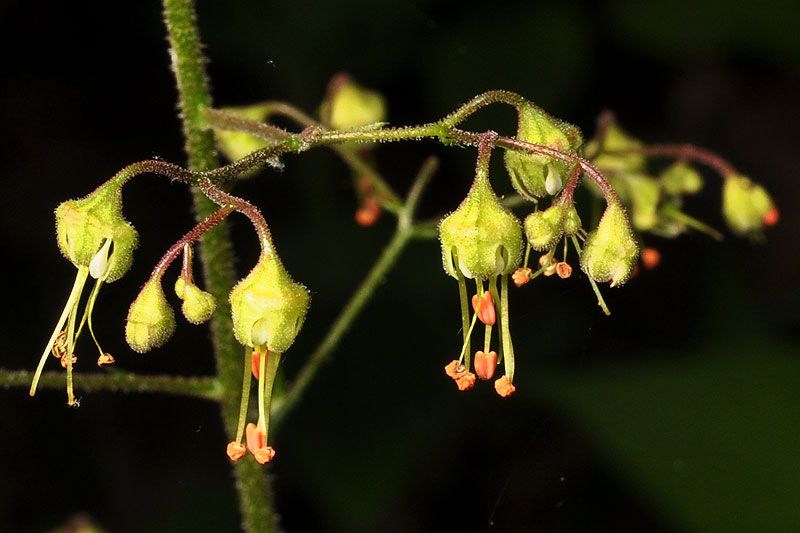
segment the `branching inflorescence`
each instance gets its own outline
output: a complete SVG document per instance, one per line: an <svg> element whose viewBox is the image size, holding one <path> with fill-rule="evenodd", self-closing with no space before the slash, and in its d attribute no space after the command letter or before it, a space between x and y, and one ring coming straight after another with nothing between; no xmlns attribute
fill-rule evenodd
<svg viewBox="0 0 800 533"><path fill-rule="evenodd" d="M649 146L623 132L609 113L601 117L596 137L586 144L578 128L556 119L519 95L505 91L491 91L477 96L440 121L413 127L387 128L383 99L340 75L331 84L319 122L285 103L269 102L239 109L203 109L204 126L216 133L219 147L233 162L217 169L197 173L156 159L130 165L84 198L63 202L56 211L58 246L78 271L66 305L40 359L29 393L34 394L49 352L66 368L68 404L75 404L72 376L77 340L85 325L99 350L98 366L114 364L114 357L103 351L95 335L92 314L100 287L123 276L131 266L138 234L122 215L122 187L132 177L151 172L198 187L220 208L188 232L164 254L130 307L125 332L128 344L139 353L163 346L176 327L174 313L161 284L168 267L180 256L182 268L174 287L186 320L197 325L207 321L217 311L214 296L198 287L192 275L193 245L210 229L236 211L246 216L256 230L261 252L254 268L230 292L232 332L244 348L241 406L236 436L228 445L228 457L238 461L249 449L258 463L270 462L276 453L268 443L272 390L282 354L289 349L301 328L309 302L309 290L293 280L279 258L268 225L257 207L225 190L220 186L266 165L281 166L281 156L329 145L351 166L359 204L355 218L360 225L371 225L384 210L397 215L403 243L411 235L431 235L411 218L423 185L415 186L405 201L384 181L371 164L375 142L434 138L446 145L477 147L475 176L464 201L438 224L444 271L458 282L463 339L461 350L445 369L461 391L472 388L477 379L492 380L500 364L504 372L493 384L500 397L514 393L515 355L509 318L509 278L519 287L542 275L569 278L574 270L567 260L575 254L605 314L610 314L597 284L623 285L636 271L638 256L646 268L658 262L658 251L638 246L648 233L671 238L693 228L718 237L716 230L682 212L683 198L700 190L705 180L692 164L708 165L723 177L723 214L734 233L753 236L778 221L778 211L766 191L717 155L690 145ZM493 103L512 105L519 115L516 137L459 129L459 125L474 112ZM508 207L512 199L501 199L494 193L489 174L489 160L497 148L503 150L506 169L513 188L533 209L522 222ZM603 202L603 213L590 231L585 228L575 202L577 186L588 177L586 202ZM246 424L252 374L258 381L258 422ZM269 123L276 114L297 122L300 132L290 132ZM653 176L648 165L652 158L672 158L674 162ZM484 325L482 348L472 353L472 337L478 320ZM80 314L81 295L89 276L97 280ZM529 266L532 251L541 253L537 264ZM347 308L349 321L360 304ZM347 322L333 328L340 335ZM297 387L308 384L304 374Z"/></svg>

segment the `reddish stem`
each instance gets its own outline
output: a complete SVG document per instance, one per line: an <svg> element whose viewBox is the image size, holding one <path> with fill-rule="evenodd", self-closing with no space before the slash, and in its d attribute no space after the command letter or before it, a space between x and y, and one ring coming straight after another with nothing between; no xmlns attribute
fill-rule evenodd
<svg viewBox="0 0 800 533"><path fill-rule="evenodd" d="M740 174L733 165L717 154L708 150L689 144L679 144L677 145L648 145L624 151L625 152L634 152L652 156L674 157L680 159L690 159L706 165L712 168L725 178ZM609 151L606 153L622 153L623 151Z"/></svg>
<svg viewBox="0 0 800 533"><path fill-rule="evenodd" d="M162 275L186 245L190 245L201 237L209 230L224 219L234 210L234 206L225 206L214 212L188 232L178 241L169 248L156 265L150 278Z"/></svg>
<svg viewBox="0 0 800 533"><path fill-rule="evenodd" d="M242 213L248 217L255 228L257 232L262 249L262 254L268 254L273 253L271 236L266 222L259 209L252 204L243 199L225 192L208 180L202 180L198 184L202 191L213 201L224 208L228 207Z"/></svg>

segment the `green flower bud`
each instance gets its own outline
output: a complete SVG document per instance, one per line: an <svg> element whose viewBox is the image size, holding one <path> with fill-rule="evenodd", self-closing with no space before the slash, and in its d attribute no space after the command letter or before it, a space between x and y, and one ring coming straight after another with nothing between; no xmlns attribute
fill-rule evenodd
<svg viewBox="0 0 800 533"><path fill-rule="evenodd" d="M230 293L234 334L239 342L244 345L254 347L265 344L270 351L283 353L291 346L302 325L309 303L309 293L304 286L293 281L276 256L267 254L262 256L249 275L239 282Z"/></svg>
<svg viewBox="0 0 800 533"><path fill-rule="evenodd" d="M622 285L628 278L634 266L638 253L638 247L635 241L624 210L619 203L609 203L596 229L588 236L581 255L581 266L585 273L598 282L604 282L611 281L612 286Z"/></svg>
<svg viewBox="0 0 800 533"><path fill-rule="evenodd" d="M634 227L641 231L651 230L658 222L657 208L659 203L661 187L658 181L648 176L630 173L620 173L618 176L624 180L625 187L632 206L632 222Z"/></svg>
<svg viewBox="0 0 800 533"><path fill-rule="evenodd" d="M607 153L617 151L622 152L640 147L642 142L626 134L616 123L612 123L606 130L603 140L602 150L597 156L593 158L592 163L599 168L606 171L618 171L639 172L645 169L646 158L644 155L635 152L623 153ZM598 140L591 140L586 147L586 153L595 153L598 148Z"/></svg>
<svg viewBox="0 0 800 533"><path fill-rule="evenodd" d="M215 137L219 149L229 161L236 161L256 151L269 146L270 142L247 133L221 129L215 129ZM225 112L245 118L262 122L266 117L267 109L264 104L257 104L246 107L240 107L223 109Z"/></svg>
<svg viewBox="0 0 800 533"><path fill-rule="evenodd" d="M200 324L205 322L211 318L216 308L216 301L213 295L207 292L202 290L194 284L185 285L182 309L182 311L186 319L193 324Z"/></svg>
<svg viewBox="0 0 800 533"><path fill-rule="evenodd" d="M567 179L569 168L567 164L543 155L510 150L505 151L505 163L513 186L522 196L529 200L558 193ZM537 106L529 102L520 106L517 139L565 151L576 152L581 146L583 142L580 130L576 127L553 118Z"/></svg>
<svg viewBox="0 0 800 533"><path fill-rule="evenodd" d="M133 350L142 353L161 346L170 338L175 329L176 324L173 310L167 301L161 285L161 278L160 276L149 279L129 309L126 326L126 340Z"/></svg>
<svg viewBox="0 0 800 533"><path fill-rule="evenodd" d="M671 195L693 194L698 192L702 189L703 183L703 178L697 170L686 162L678 161L670 166L661 173L659 177L664 190Z"/></svg>
<svg viewBox="0 0 800 533"><path fill-rule="evenodd" d="M558 205L554 205L543 211L539 211L532 213L526 218L524 223L525 233L529 243L532 248L538 251L543 251L551 249L557 242L563 232L562 222L564 217L564 210L562 206Z"/></svg>
<svg viewBox="0 0 800 533"><path fill-rule="evenodd" d="M363 88L355 82L346 74L340 74L333 78L329 85L328 93L325 101L322 105L321 112L323 121L335 129L352 129L367 126L384 121L386 117L386 107L384 98L377 92Z"/></svg>
<svg viewBox="0 0 800 533"><path fill-rule="evenodd" d="M563 231L566 236L571 236L577 233L582 226L582 222L573 203L570 203L565 209L563 221Z"/></svg>
<svg viewBox="0 0 800 533"><path fill-rule="evenodd" d="M458 279L460 270L464 277L485 280L496 275L513 273L519 265L522 251L522 230L519 220L507 209L499 201L486 178L476 178L466 198L457 209L442 220L439 225L439 229L444 269L450 275Z"/></svg>
<svg viewBox="0 0 800 533"><path fill-rule="evenodd" d="M58 245L62 253L77 267L91 265L94 258L93 272L105 275L105 282L112 282L123 276L131 266L133 259L132 254L138 243L137 231L122 217L121 202L121 183L110 180L85 197L64 202L56 209L56 229ZM107 248L103 250L102 257L97 255L109 240L111 243L109 257Z"/></svg>
<svg viewBox="0 0 800 533"><path fill-rule="evenodd" d="M174 290L179 299L183 299L185 294L186 286L185 281L181 275L176 281L174 286Z"/></svg>
<svg viewBox="0 0 800 533"><path fill-rule="evenodd" d="M755 183L745 176L736 175L726 177L723 189L723 213L733 232L740 234L749 234L761 230L764 225L764 218L772 210L774 205L769 195L763 187Z"/></svg>

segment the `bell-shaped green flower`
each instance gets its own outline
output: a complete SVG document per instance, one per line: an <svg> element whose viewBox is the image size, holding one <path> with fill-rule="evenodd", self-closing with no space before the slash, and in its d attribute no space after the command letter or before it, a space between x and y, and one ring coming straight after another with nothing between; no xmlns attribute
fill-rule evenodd
<svg viewBox="0 0 800 533"><path fill-rule="evenodd" d="M345 74L339 74L331 80L326 98L321 107L321 114L324 122L333 128L343 130L363 127L382 122L386 117L386 106L384 98L380 93L365 88L353 81L351 77Z"/></svg>
<svg viewBox="0 0 800 533"><path fill-rule="evenodd" d="M266 346L271 352L283 353L291 346L302 325L309 303L309 292L304 286L293 281L275 254L263 254L251 272L235 286L230 294L234 335L241 344L252 347Z"/></svg>
<svg viewBox="0 0 800 533"><path fill-rule="evenodd" d="M271 144L266 140L255 136L249 133L222 129L215 129L215 137L218 147L228 160L233 161L239 160L251 153L267 147ZM262 103L245 107L225 108L224 111L230 114L257 121L264 121L269 109ZM253 171L248 171L247 175L255 172Z"/></svg>
<svg viewBox="0 0 800 533"><path fill-rule="evenodd" d="M104 246L110 242L110 256L107 255L107 263L103 269L105 282L112 282L123 276L131 266L133 258L133 252L138 242L137 233L130 223L125 220L122 214L121 192L122 182L112 179L85 197L64 202L56 209L56 229L58 245L61 251L76 267L89 266Z"/></svg>
<svg viewBox="0 0 800 533"><path fill-rule="evenodd" d="M447 216L440 222L439 229L444 270L457 280L460 272L465 278L484 280L502 274L511 274L519 266L522 250L522 231L519 219L502 205L492 189L487 177L479 175L474 182L466 198L456 210Z"/></svg>
<svg viewBox="0 0 800 533"><path fill-rule="evenodd" d="M660 181L663 188L668 194L675 196L686 194L694 194L700 191L703 186L703 178L695 168L684 161L677 161L665 169L659 176Z"/></svg>
<svg viewBox="0 0 800 533"><path fill-rule="evenodd" d="M778 213L771 198L764 188L751 180L747 177L739 175L734 175L726 177L723 188L723 213L731 229L736 233L744 235L754 233L762 229L765 224L771 222L769 215L773 212Z"/></svg>
<svg viewBox="0 0 800 533"><path fill-rule="evenodd" d="M126 339L131 348L139 353L143 353L163 345L172 335L176 326L174 313L165 296L161 283L161 275L150 278L130 307L125 330Z"/></svg>
<svg viewBox="0 0 800 533"><path fill-rule="evenodd" d="M615 123L611 123L606 129L603 139L602 150L591 160L594 165L604 171L616 172L620 171L639 172L645 170L646 158L643 154L628 150L634 150L642 145L641 141L627 134ZM586 145L586 154L594 154L598 149L598 140L594 139Z"/></svg>
<svg viewBox="0 0 800 533"><path fill-rule="evenodd" d="M622 285L629 277L633 269L638 253L638 246L634 238L627 217L623 208L619 203L611 202L607 207L596 229L589 234L581 255L581 266L585 273L597 282L605 282L610 281L612 286Z"/></svg>
<svg viewBox="0 0 800 533"><path fill-rule="evenodd" d="M631 220L636 230L645 231L652 229L659 221L657 210L661 194L661 186L658 181L648 176L641 174L624 172L618 175L624 186L631 205Z"/></svg>
<svg viewBox="0 0 800 533"><path fill-rule="evenodd" d="M550 250L557 242L563 233L563 222L565 211L563 207L559 205L554 205L543 211L539 211L529 214L524 223L525 232L529 245L534 249L538 251Z"/></svg>
<svg viewBox="0 0 800 533"><path fill-rule="evenodd" d="M566 182L569 169L567 164L544 155L509 150L505 152L505 164L513 186L522 196L529 200L558 193ZM530 143L542 145L561 150L576 153L583 143L580 131L577 127L553 118L543 110L529 102L519 106L518 111L519 116L517 138Z"/></svg>

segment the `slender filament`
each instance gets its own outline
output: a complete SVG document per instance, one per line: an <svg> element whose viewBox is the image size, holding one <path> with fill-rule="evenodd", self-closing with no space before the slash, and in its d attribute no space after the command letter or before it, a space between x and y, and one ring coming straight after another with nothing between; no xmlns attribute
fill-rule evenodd
<svg viewBox="0 0 800 533"><path fill-rule="evenodd" d="M254 350L250 348L247 348L244 360L244 370L239 414L237 426L236 440L237 444L241 442L243 437L249 402L251 384L252 364L252 355Z"/></svg>

